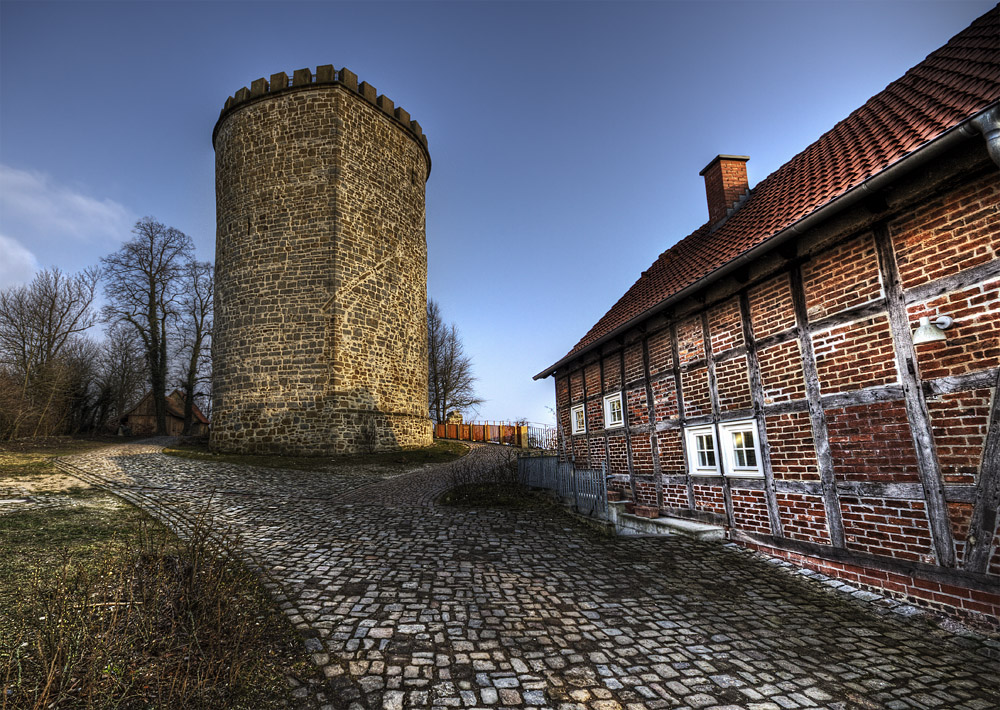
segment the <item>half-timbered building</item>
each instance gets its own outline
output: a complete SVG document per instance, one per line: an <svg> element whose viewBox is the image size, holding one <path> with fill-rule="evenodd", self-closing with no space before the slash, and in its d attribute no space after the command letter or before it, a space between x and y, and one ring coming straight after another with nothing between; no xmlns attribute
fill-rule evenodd
<svg viewBox="0 0 1000 710"><path fill-rule="evenodd" d="M535 377L554 377L562 456L588 468L606 467L613 487L664 515L724 525L727 537L751 548L925 605L995 621L1000 617L1000 559L997 523L1000 500L1000 50L1000 11L994 8L753 188L748 185L745 156L719 155L703 170L710 220L662 254L568 354Z"/></svg>

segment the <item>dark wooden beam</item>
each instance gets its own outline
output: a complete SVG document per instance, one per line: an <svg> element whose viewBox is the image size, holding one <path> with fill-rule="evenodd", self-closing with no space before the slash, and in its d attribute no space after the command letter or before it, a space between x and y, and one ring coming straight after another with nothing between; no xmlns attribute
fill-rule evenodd
<svg viewBox="0 0 1000 710"><path fill-rule="evenodd" d="M824 506L830 539L834 547L841 548L845 547L845 537L829 439L826 417L824 412L814 350L808 327L808 318L801 269L796 265L790 272L791 291L807 399L808 409L819 471L822 484Z"/></svg>
<svg viewBox="0 0 1000 710"><path fill-rule="evenodd" d="M749 542L816 558L836 561L863 568L887 572L903 576L923 578L938 583L965 587L971 589L995 594L997 590L996 578L992 576L912 561L872 555L845 548L840 548L788 538L776 538L772 536L740 530L734 530L733 537L736 541Z"/></svg>
<svg viewBox="0 0 1000 710"><path fill-rule="evenodd" d="M878 402L903 400L903 390L900 385L892 384L875 386L852 391L821 395L821 402L824 409L834 409ZM951 393L992 387L1000 368L987 368L987 369L955 376L949 376L921 382L926 397L931 397ZM765 414L772 415L808 411L808 399L801 399L762 405ZM720 421L746 419L755 416L755 409L731 410L719 416ZM683 424L691 426L708 424L712 422L711 414L687 419ZM680 427L680 423L674 420L656 424L657 432ZM665 374L651 377L651 384L666 379L674 379L674 371L669 371ZM634 431L641 430L637 426ZM636 385L642 384L636 380Z"/></svg>
<svg viewBox="0 0 1000 710"><path fill-rule="evenodd" d="M865 497L921 501L923 500L923 490L921 484L914 482L838 481L837 490L840 497ZM777 492L804 495L822 496L822 483L816 480L781 480L774 482ZM954 484L945 486L945 497L950 502L974 503L977 486L965 484Z"/></svg>
<svg viewBox="0 0 1000 710"><path fill-rule="evenodd" d="M986 369L955 376L948 376L922 382L922 387L926 396L935 396L968 390L994 388L1000 374L1000 368L986 368Z"/></svg>
<svg viewBox="0 0 1000 710"><path fill-rule="evenodd" d="M756 341L756 350L760 351L789 341L794 340L798 337L798 329L793 327L767 336Z"/></svg>
<svg viewBox="0 0 1000 710"><path fill-rule="evenodd" d="M642 340L642 349L645 390L647 401L647 416L650 432L649 436L653 468L657 506L659 510L663 505L663 489L662 474L658 448L658 439L655 424L656 418L652 387L650 379L649 353L647 336L643 333Z"/></svg>
<svg viewBox="0 0 1000 710"><path fill-rule="evenodd" d="M776 496L770 448L767 435L764 407L764 394L755 337L751 320L748 293L744 290L739 296L743 337L745 345L749 384L761 454L765 496L771 533L777 537L784 537Z"/></svg>
<svg viewBox="0 0 1000 710"><path fill-rule="evenodd" d="M723 474L722 486L727 520L730 527L734 527L735 523L732 496L729 479L726 475L725 457L722 452L721 432L719 426L719 420L721 412L715 362L712 356L712 346L708 315L707 310L702 312L701 317L703 344L707 366L708 386L709 390L716 447L716 451L720 470Z"/></svg>
<svg viewBox="0 0 1000 710"><path fill-rule="evenodd" d="M604 462L604 470L606 476L610 467L610 460L609 439L608 432L604 429L603 434ZM601 392L597 397L603 397L605 385L604 384L604 355L602 354L599 361ZM602 404L602 413L603 411L603 402Z"/></svg>
<svg viewBox="0 0 1000 710"><path fill-rule="evenodd" d="M582 381L582 389L584 408L585 435L587 468L591 468L590 451L590 442L592 434L592 424L588 419L588 408L587 404L588 400L587 394L586 365L584 364L580 370Z"/></svg>
<svg viewBox="0 0 1000 710"><path fill-rule="evenodd" d="M885 299L880 297L874 300L813 321L808 326L811 335L860 320L865 320L884 313L886 309Z"/></svg>
<svg viewBox="0 0 1000 710"><path fill-rule="evenodd" d="M683 394L682 389L678 339L675 322L671 322L669 328L674 386L678 414L677 427L681 428L686 424ZM690 509L695 509L695 498L693 484L691 480L687 448L684 444L682 430L681 435L681 449L686 481L687 495Z"/></svg>
<svg viewBox="0 0 1000 710"><path fill-rule="evenodd" d="M911 288L904 293L904 300L907 305L926 300L951 292L961 290L994 279L1000 275L1000 258L990 261L945 277Z"/></svg>
<svg viewBox="0 0 1000 710"><path fill-rule="evenodd" d="M670 516L716 525L725 525L726 521L725 515L720 514L709 511L704 511L695 509L675 508L667 506L663 510Z"/></svg>
<svg viewBox="0 0 1000 710"><path fill-rule="evenodd" d="M637 492L633 462L633 455L631 445L631 436L630 432L628 410L627 393L623 388L622 393L622 414L626 447L627 465L633 500L638 504ZM625 349L624 344L620 351L620 382L624 384L626 371L625 364ZM602 415L603 413L603 401L602 403Z"/></svg>
<svg viewBox="0 0 1000 710"><path fill-rule="evenodd" d="M964 559L964 569L977 573L985 573L988 569L993 548L993 541L997 528L1000 505L1000 374L995 380L989 424L982 454L979 476L966 546L966 553Z"/></svg>
<svg viewBox="0 0 1000 710"><path fill-rule="evenodd" d="M718 363L736 359L746 354L746 346L738 346L715 354L714 357L715 362Z"/></svg>
<svg viewBox="0 0 1000 710"><path fill-rule="evenodd" d="M917 461L918 474L924 489L927 515L938 563L945 567L954 567L956 563L951 523L944 494L944 486L930 420L918 373L915 347L913 343L900 276L889 231L883 222L873 228L876 250L886 301L889 324L893 342L898 372Z"/></svg>

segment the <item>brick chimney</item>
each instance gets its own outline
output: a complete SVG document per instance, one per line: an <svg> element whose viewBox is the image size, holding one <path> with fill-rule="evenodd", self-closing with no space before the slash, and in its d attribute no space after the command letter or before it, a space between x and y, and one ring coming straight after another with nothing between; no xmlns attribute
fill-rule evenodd
<svg viewBox="0 0 1000 710"><path fill-rule="evenodd" d="M748 181L746 167L749 156L727 155L717 155L699 174L704 176L710 220L710 224L715 224L728 215L727 211L748 191Z"/></svg>

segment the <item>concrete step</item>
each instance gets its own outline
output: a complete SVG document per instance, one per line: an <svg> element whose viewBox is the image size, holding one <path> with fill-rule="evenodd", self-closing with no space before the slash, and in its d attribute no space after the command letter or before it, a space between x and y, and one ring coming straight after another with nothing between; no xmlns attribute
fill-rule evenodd
<svg viewBox="0 0 1000 710"><path fill-rule="evenodd" d="M625 536L661 536L678 534L705 540L721 540L725 538L725 532L722 526L699 522L681 518L663 516L656 518L648 518L626 513L623 502L609 502L609 519L614 523L617 534Z"/></svg>

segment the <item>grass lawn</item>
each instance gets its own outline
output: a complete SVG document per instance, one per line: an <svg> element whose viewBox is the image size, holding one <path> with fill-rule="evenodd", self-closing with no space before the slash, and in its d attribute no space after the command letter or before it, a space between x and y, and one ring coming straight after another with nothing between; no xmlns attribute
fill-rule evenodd
<svg viewBox="0 0 1000 710"><path fill-rule="evenodd" d="M306 682L316 677L304 646L287 619L274 606L255 575L231 557L219 557L208 542L204 526L183 542L132 505L60 473L52 466L54 457L84 451L109 442L51 440L0 446L0 499L12 499L11 490L38 503L59 499L59 507L30 509L16 503L0 505L0 708L261 708L302 707L291 695L289 675Z"/></svg>
<svg viewBox="0 0 1000 710"><path fill-rule="evenodd" d="M389 452L325 457L304 457L269 455L254 455L219 453L210 451L206 442L186 443L164 449L164 453L178 457L217 462L309 471L334 471L340 468L363 465L406 469L428 464L445 463L462 457L469 451L468 446L459 442L436 440L433 446Z"/></svg>
<svg viewBox="0 0 1000 710"><path fill-rule="evenodd" d="M33 439L22 439L11 442L0 442L0 498L4 497L4 489L12 489L23 494L48 493L79 488L84 485L77 479L64 475L54 467L53 462L56 457L82 453L106 446L113 442L107 439L78 439L67 437L46 437Z"/></svg>

